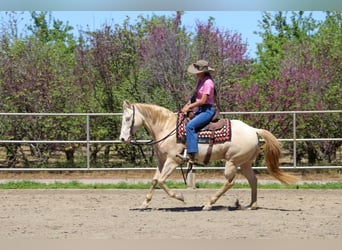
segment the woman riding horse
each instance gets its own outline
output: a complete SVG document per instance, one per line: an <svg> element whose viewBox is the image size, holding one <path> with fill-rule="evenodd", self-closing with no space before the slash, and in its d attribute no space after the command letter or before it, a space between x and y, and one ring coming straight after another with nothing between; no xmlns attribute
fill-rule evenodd
<svg viewBox="0 0 342 250"><path fill-rule="evenodd" d="M186 125L186 140L187 152L188 156L183 160L188 160L192 163L195 159L195 156L198 152L198 145L197 130L203 127L210 122L212 118L215 114L214 101L214 91L215 85L211 75L215 70L209 66L208 62L204 60L198 60L196 63L192 64L188 67L188 72L197 76L197 85L195 93L192 99L183 107L181 111L186 114L191 110L196 109L194 116Z"/></svg>
<svg viewBox="0 0 342 250"><path fill-rule="evenodd" d="M247 179L251 187L251 202L248 208L257 209L257 179L253 170L252 165L259 153L259 135L265 142L263 149L266 163L269 173L277 179L284 183L292 183L297 181L296 177L283 172L279 167L280 145L275 136L270 132L264 129L254 128L238 120L231 120L231 125L232 137L230 141L214 145L211 154L210 161L225 160L224 176L226 179L221 189L216 192L203 207L204 210L210 210L213 204L228 190L233 186L238 167L239 167L241 172ZM123 107L122 123L120 135L121 142L130 143L135 132L142 126L147 130L152 137L154 143L150 143L153 145L157 159L157 168L152 180L151 186L141 207L146 208L151 202L154 189L158 185L171 197L181 201L185 201L182 193L172 190L166 185L166 181L177 167L184 161L177 156L184 148L184 144L177 142L175 130L177 121L177 114L165 108L156 105L139 103L131 103L124 100ZM200 144L197 156L199 162L203 162L206 157L208 145Z"/></svg>

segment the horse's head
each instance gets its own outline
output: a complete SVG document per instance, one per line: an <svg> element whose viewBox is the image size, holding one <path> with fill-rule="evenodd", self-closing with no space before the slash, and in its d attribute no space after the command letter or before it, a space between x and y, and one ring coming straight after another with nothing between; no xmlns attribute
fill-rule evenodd
<svg viewBox="0 0 342 250"><path fill-rule="evenodd" d="M126 143L130 143L131 140L133 135L136 131L143 123L142 117L133 104L132 105L129 101L125 100L123 103L123 108L122 123L120 135L120 139L121 141Z"/></svg>

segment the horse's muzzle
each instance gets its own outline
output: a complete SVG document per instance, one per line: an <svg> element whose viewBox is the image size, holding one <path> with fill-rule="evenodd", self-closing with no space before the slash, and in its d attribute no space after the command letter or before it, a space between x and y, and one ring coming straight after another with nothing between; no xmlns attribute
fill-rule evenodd
<svg viewBox="0 0 342 250"><path fill-rule="evenodd" d="M130 137L126 139L122 137L121 140L123 143L128 144L131 142L131 137Z"/></svg>

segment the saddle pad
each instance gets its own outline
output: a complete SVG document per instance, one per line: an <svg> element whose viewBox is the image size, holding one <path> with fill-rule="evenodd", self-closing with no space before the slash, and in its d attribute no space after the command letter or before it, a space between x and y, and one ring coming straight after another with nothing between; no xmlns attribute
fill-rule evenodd
<svg viewBox="0 0 342 250"><path fill-rule="evenodd" d="M197 133L198 137L198 143L205 144L209 143L212 138L214 144L215 143L223 143L231 140L231 124L229 119L224 119L224 121L223 126L220 127L214 130L202 129ZM180 113L178 113L177 122L177 131L176 129L177 142L185 143L186 141L186 125L187 121L186 117L184 120L184 114Z"/></svg>

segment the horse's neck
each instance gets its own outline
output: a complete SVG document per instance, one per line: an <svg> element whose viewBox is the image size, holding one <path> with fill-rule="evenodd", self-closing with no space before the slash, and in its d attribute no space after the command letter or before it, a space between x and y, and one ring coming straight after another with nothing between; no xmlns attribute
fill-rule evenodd
<svg viewBox="0 0 342 250"><path fill-rule="evenodd" d="M167 134L171 132L175 128L176 124L176 115L169 110L166 109L155 105L141 104L142 105L138 106L140 114L144 117L144 126L148 131L155 141L156 140L160 139L163 137Z"/></svg>

